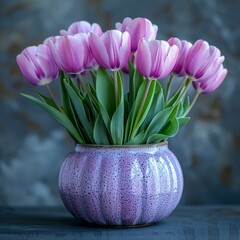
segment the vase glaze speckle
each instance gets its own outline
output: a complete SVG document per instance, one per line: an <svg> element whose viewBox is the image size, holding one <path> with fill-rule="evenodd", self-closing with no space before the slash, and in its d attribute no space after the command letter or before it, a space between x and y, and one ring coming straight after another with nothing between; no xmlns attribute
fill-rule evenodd
<svg viewBox="0 0 240 240"><path fill-rule="evenodd" d="M166 217L175 209L179 202L183 191L183 177L181 168L176 157L168 148L167 143L155 145L121 146L76 145L75 151L69 154L66 158L60 170L59 183L60 192L62 200L69 212L78 219L83 222L91 224L117 226L125 226L146 225L154 223L159 221Z"/></svg>

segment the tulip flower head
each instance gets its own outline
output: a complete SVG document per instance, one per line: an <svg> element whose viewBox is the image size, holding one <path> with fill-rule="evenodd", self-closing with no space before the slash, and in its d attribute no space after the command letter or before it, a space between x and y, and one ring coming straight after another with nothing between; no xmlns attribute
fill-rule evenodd
<svg viewBox="0 0 240 240"><path fill-rule="evenodd" d="M109 30L101 35L99 38L95 33L91 33L90 38L90 44L92 53L96 61L99 65L100 66L106 69L114 70L121 69L127 65L130 57L131 51L131 41L130 36L128 32L123 32L123 33L117 30Z"/></svg>
<svg viewBox="0 0 240 240"><path fill-rule="evenodd" d="M25 77L27 81L34 85L40 86L48 84L53 81L58 77L58 72L59 72L58 68L53 59L48 45L42 44L38 45L40 46L32 46L28 47L22 51L22 53L17 56L16 60L20 69Z"/></svg>
<svg viewBox="0 0 240 240"><path fill-rule="evenodd" d="M194 44L190 49L185 63L185 69L186 73L194 79L194 83L193 84L194 88L199 89L204 93L209 93L215 90L223 81L227 74L227 70L223 68L224 56L221 56L221 53L219 49L213 46L209 46L208 42L201 40L197 40Z"/></svg>
<svg viewBox="0 0 240 240"><path fill-rule="evenodd" d="M179 52L177 60L175 65L173 69L173 73L179 76L184 76L186 75L184 67L185 62L188 55L189 49L191 48L192 44L189 42L184 40L180 40L177 38L172 37L172 38L169 39L168 42L171 46L175 45L179 48Z"/></svg>
<svg viewBox="0 0 240 240"><path fill-rule="evenodd" d="M125 31L129 32L129 33L131 37L131 51L134 52L137 50L138 44L140 40L144 38L147 40L155 40L157 34L158 28L157 26L152 24L148 19L144 18L138 18L132 19L127 17L127 18L124 19L122 23L116 23L116 29L117 29L123 32Z"/></svg>
<svg viewBox="0 0 240 240"><path fill-rule="evenodd" d="M79 33L79 34L63 36L61 38L57 39L55 43L51 41L50 47L53 58L59 68L60 69L65 72L72 74L77 74L82 72L90 68L93 60L91 52L89 46L89 39L87 34L83 33Z"/></svg>
<svg viewBox="0 0 240 240"><path fill-rule="evenodd" d="M146 41L144 39L140 41L138 48L135 54L135 61L136 67L141 74L145 77L151 79L158 79L163 78L170 74L177 60L179 50L177 46L176 45L170 46L168 42L164 41L154 40L150 41Z"/></svg>
<svg viewBox="0 0 240 240"><path fill-rule="evenodd" d="M222 64L221 64L218 70L212 76L208 77L208 76L200 78L203 80L201 81L195 81L193 82L193 86L196 90L201 92L205 94L211 93L212 92L218 88L221 84L225 78L227 74L227 69L224 68Z"/></svg>
<svg viewBox="0 0 240 240"><path fill-rule="evenodd" d="M85 21L78 21L80 22L75 22L70 25L67 31L65 30L60 30L60 35L64 36L69 35L73 35L79 33L88 33L92 32L99 36L102 35L102 30L99 24L95 23L92 24L92 26L89 22Z"/></svg>
<svg viewBox="0 0 240 240"><path fill-rule="evenodd" d="M194 44L189 50L189 52L185 62L185 70L188 75L195 78L196 79L198 79L203 76L203 75L208 69L212 69L212 73L217 69L222 62L223 62L224 58L220 56L221 54L219 49L213 46L209 46L208 42L201 40L197 40ZM214 64L217 62L218 61L218 64ZM219 61L220 57L221 61Z"/></svg>

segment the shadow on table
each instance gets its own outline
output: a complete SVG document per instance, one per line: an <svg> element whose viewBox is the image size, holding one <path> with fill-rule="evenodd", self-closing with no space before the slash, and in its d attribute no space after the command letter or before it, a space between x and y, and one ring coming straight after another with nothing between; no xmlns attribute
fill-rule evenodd
<svg viewBox="0 0 240 240"><path fill-rule="evenodd" d="M39 209L40 208L28 208L6 208L1 210L0 216L2 216L4 220L4 224L9 225L21 226L36 227L38 226L41 227L55 228L53 227L62 228L60 227L67 228L81 227L98 228L110 228L114 229L125 228L129 227L124 227L118 226L114 227L110 226L102 226L90 224L83 223L74 218L70 213L68 213L66 209L62 208L53 208L47 207ZM165 223L161 222L161 225ZM14 218L11 217L14 215ZM153 226L155 225L157 224L153 224Z"/></svg>

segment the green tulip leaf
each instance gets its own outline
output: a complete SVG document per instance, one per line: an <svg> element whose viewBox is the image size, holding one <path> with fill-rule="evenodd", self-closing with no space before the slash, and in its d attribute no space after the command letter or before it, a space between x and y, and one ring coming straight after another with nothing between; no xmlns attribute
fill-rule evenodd
<svg viewBox="0 0 240 240"><path fill-rule="evenodd" d="M173 119L169 121L166 125L161 131L160 133L156 134L154 134L148 137L147 142L149 144L158 143L162 141L166 141L169 137L172 137L176 135L179 130L179 124L177 118L173 118Z"/></svg>
<svg viewBox="0 0 240 240"><path fill-rule="evenodd" d="M144 144L144 140L146 137L146 131L142 130L144 131L142 131L139 133L133 138L129 141L124 144L126 145L133 145Z"/></svg>
<svg viewBox="0 0 240 240"><path fill-rule="evenodd" d="M59 108L56 104L53 99L40 93L41 92L37 92L37 93L44 101L46 103L52 107L58 110L59 110Z"/></svg>
<svg viewBox="0 0 240 240"><path fill-rule="evenodd" d="M106 127L102 118L101 114L99 114L96 120L93 131L93 137L96 144L100 144L109 145L110 143L108 136Z"/></svg>
<svg viewBox="0 0 240 240"><path fill-rule="evenodd" d="M20 94L25 97L39 106L49 113L52 117L58 121L62 126L66 128L69 133L76 142L77 143L84 143L83 139L80 135L78 131L69 119L65 114L57 110L51 106L44 102L38 99L26 94Z"/></svg>
<svg viewBox="0 0 240 240"><path fill-rule="evenodd" d="M96 84L96 94L98 99L102 106L103 107L100 107L101 114L103 109L106 109L107 112L111 119L112 116L115 111L116 107L115 102L115 94L113 81L111 77L108 73L107 71L102 68L99 68L97 73Z"/></svg>
<svg viewBox="0 0 240 240"><path fill-rule="evenodd" d="M119 71L117 73L118 91L119 100L119 104L111 120L110 127L111 135L113 142L113 144L118 145L122 145L123 141L124 129L124 97L123 80L121 75Z"/></svg>
<svg viewBox="0 0 240 240"><path fill-rule="evenodd" d="M151 82L147 82L151 80L145 79L140 87L138 91L137 96L131 111L130 112L129 117L127 121L126 132L127 130L128 138L124 141L128 141L136 135L139 128L144 121L148 113L151 106L154 95L156 83L156 81L152 80ZM147 92L146 91L148 84L150 84L149 88ZM145 97L145 101L143 100Z"/></svg>
<svg viewBox="0 0 240 240"><path fill-rule="evenodd" d="M93 132L93 126L91 126L89 119L88 119L86 114L85 107L83 104L83 100L77 95L71 86L67 83L65 83L65 87L68 94L70 98L77 116L81 123L85 132L86 132L87 136L92 143L93 140L93 136L92 138Z"/></svg>
<svg viewBox="0 0 240 240"><path fill-rule="evenodd" d="M144 80L144 77L139 73L137 69L136 70L131 62L129 62L129 105L132 106L133 106L135 100L138 93L138 91Z"/></svg>
<svg viewBox="0 0 240 240"><path fill-rule="evenodd" d="M150 123L153 119L160 111L164 110L165 105L164 100L163 90L160 85L159 82L156 82L156 87L152 103L151 108L150 108L146 118L145 119L141 126L139 130L140 131L147 128Z"/></svg>
<svg viewBox="0 0 240 240"><path fill-rule="evenodd" d="M191 117L180 117L178 118L177 119L179 124L179 128L183 127L183 126L189 122L190 118Z"/></svg>
<svg viewBox="0 0 240 240"><path fill-rule="evenodd" d="M160 131L166 124L169 118L169 117L173 110L173 107L169 107L161 111L153 118L146 131L148 136L152 135L152 134L160 132Z"/></svg>

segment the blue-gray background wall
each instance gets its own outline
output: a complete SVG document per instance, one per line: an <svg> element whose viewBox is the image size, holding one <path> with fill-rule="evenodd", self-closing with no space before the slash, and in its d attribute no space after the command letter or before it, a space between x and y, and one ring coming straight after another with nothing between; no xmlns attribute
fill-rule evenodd
<svg viewBox="0 0 240 240"><path fill-rule="evenodd" d="M25 47L41 43L45 38L51 35L57 35L60 29L65 29L74 21L83 20L100 23L105 30L114 26L114 22L121 21L125 16L136 17L140 16L146 17L159 26L158 38L167 40L170 36L174 36L191 41L202 38L219 47L226 58L225 65L229 71L228 77L219 89L210 95L201 96L195 108L191 113L192 121L182 129L178 136L170 141L170 147L178 157L183 169L185 181L185 186L182 204L235 204L240 203L240 113L239 109L240 103L240 2L236 0L143 0L125 0L121 1L111 0L70 0L66 1L50 0L0 0L0 205L57 205L61 204L58 192L57 181L59 170L66 154L73 149L74 145L62 128L44 112L36 106L21 97L19 92L32 93L36 90L25 81L16 64L15 57ZM57 91L57 85L53 84L54 90Z"/></svg>

